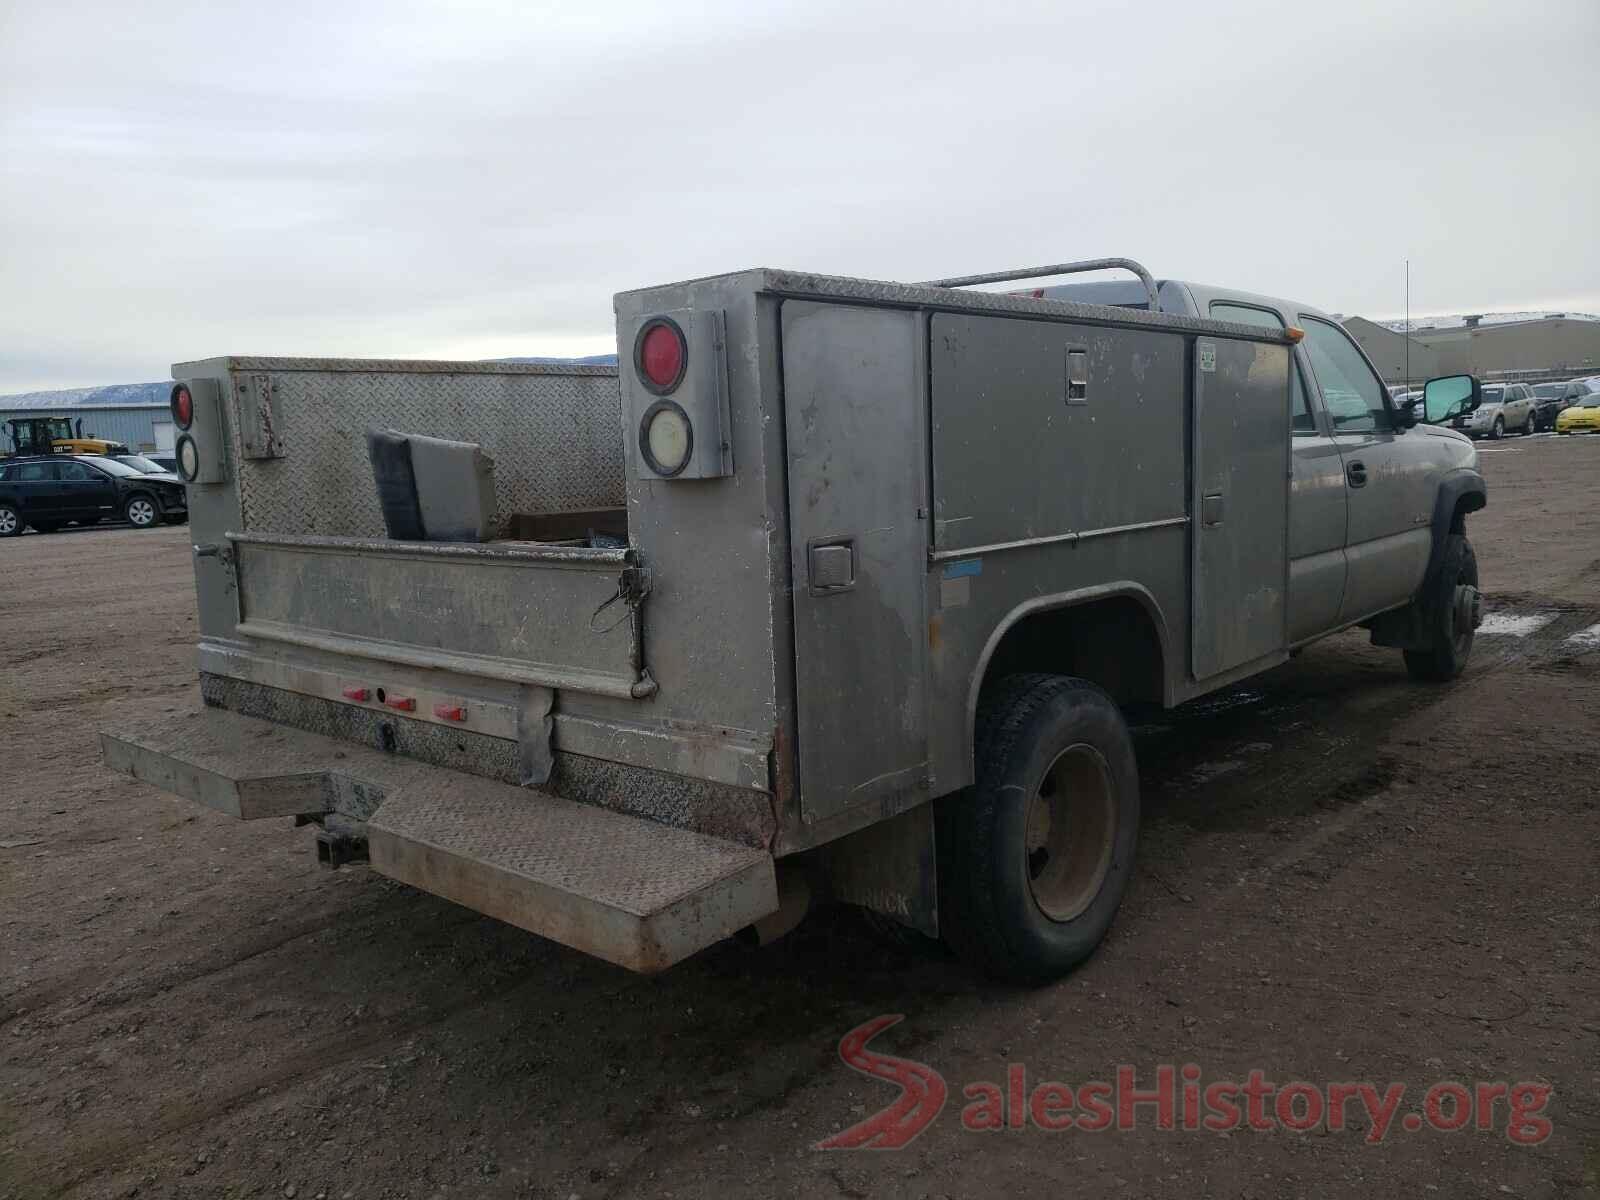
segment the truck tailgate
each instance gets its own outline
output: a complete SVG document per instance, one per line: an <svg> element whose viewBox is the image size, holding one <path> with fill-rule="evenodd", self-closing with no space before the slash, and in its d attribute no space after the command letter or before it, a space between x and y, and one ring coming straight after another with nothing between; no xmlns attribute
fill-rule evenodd
<svg viewBox="0 0 1600 1200"><path fill-rule="evenodd" d="M630 698L649 693L621 589L624 573L632 571L630 551L511 544L469 545L318 536L229 533L236 576L237 631L241 636L423 668L449 670L512 682ZM608 614L595 615L610 602L617 602Z"/></svg>
<svg viewBox="0 0 1600 1200"><path fill-rule="evenodd" d="M764 851L450 770L224 711L208 710L148 717L100 734L106 764L166 790L241 818L322 814L353 801L370 808L367 827L372 867L382 874L636 971L657 972L773 912L778 907L773 859Z"/></svg>

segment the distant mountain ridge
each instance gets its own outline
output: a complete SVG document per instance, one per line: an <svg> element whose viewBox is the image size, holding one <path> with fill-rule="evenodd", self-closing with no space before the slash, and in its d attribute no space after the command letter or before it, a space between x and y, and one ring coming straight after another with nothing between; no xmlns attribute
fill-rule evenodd
<svg viewBox="0 0 1600 1200"><path fill-rule="evenodd" d="M61 409L120 407L167 407L172 380L158 382L110 385L0 395L0 410ZM616 365L618 360L615 353L581 357L513 357L485 361L510 363L592 365Z"/></svg>
<svg viewBox="0 0 1600 1200"><path fill-rule="evenodd" d="M10 410L142 406L165 407L168 403L171 381L114 385L0 395L0 409Z"/></svg>

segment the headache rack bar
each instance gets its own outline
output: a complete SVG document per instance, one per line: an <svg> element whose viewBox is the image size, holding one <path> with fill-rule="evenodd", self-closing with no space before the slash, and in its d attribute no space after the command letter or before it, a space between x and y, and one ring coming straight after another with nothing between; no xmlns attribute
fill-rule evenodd
<svg viewBox="0 0 1600 1200"><path fill-rule="evenodd" d="M1074 262L1053 264L1019 269L928 281L927 286L946 287L950 288L1013 281L1111 269L1124 269L1137 276L1147 293L1151 312L1159 311L1157 288L1154 279L1145 267L1136 261L1128 258L1113 257Z"/></svg>

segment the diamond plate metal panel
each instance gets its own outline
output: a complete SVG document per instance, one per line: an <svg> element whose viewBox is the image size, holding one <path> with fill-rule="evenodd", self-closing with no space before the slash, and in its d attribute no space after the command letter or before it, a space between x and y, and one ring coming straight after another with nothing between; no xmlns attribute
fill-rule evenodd
<svg viewBox="0 0 1600 1200"><path fill-rule="evenodd" d="M1080 323L1153 328L1288 344L1287 336L1280 331L1208 319L1012 294L828 276L794 271L764 270L753 273L755 286L764 292L800 298L831 299L952 312L999 313L1051 318L1067 318Z"/></svg>
<svg viewBox="0 0 1600 1200"><path fill-rule="evenodd" d="M637 971L658 971L770 914L778 906L773 858L764 850L661 825L533 790L493 782L241 716L213 711L140 717L124 729L101 733L107 765L240 817L327 812L335 795L362 799L373 868L381 873Z"/></svg>
<svg viewBox="0 0 1600 1200"><path fill-rule="evenodd" d="M774 912L778 907L774 865L766 853L502 785L461 788L455 780L423 777L387 798L367 826L373 870L638 972L656 972Z"/></svg>
<svg viewBox="0 0 1600 1200"><path fill-rule="evenodd" d="M772 861L764 851L561 799L544 793L487 782L467 787L455 776L428 774L417 778L385 800L370 825L405 840L427 844L504 873L526 878L636 916L649 916L752 865Z"/></svg>
<svg viewBox="0 0 1600 1200"><path fill-rule="evenodd" d="M481 444L494 461L498 520L513 514L615 507L624 505L621 409L615 368L497 364L241 358L228 360L232 392L226 406L244 528L248 530L382 538L385 533L367 454L365 432L374 426ZM283 458L246 459L240 424L241 387L254 390L262 379L269 385L274 427Z"/></svg>

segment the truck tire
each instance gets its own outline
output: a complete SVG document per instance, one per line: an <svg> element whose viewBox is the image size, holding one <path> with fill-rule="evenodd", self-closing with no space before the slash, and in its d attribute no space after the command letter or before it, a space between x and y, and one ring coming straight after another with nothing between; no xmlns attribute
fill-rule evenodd
<svg viewBox="0 0 1600 1200"><path fill-rule="evenodd" d="M941 933L956 952L983 972L1015 982L1040 983L1056 978L1089 956L1107 932L1132 873L1139 815L1138 773L1131 737L1118 706L1096 685L1075 677L1028 674L1006 678L982 704L976 727L976 785L941 801L937 813Z"/></svg>
<svg viewBox="0 0 1600 1200"><path fill-rule="evenodd" d="M1424 618L1432 643L1427 649L1405 650L1403 654L1408 671L1414 679L1431 682L1447 682L1459 676L1466 667L1474 639L1475 627L1461 628L1466 624L1457 601L1457 587L1468 586L1476 590L1478 583L1478 570L1474 551L1465 534L1451 533L1448 537L1431 595L1418 598L1424 605Z"/></svg>
<svg viewBox="0 0 1600 1200"><path fill-rule="evenodd" d="M23 531L24 525L19 512L11 504L0 504L0 537L12 537L20 535Z"/></svg>

